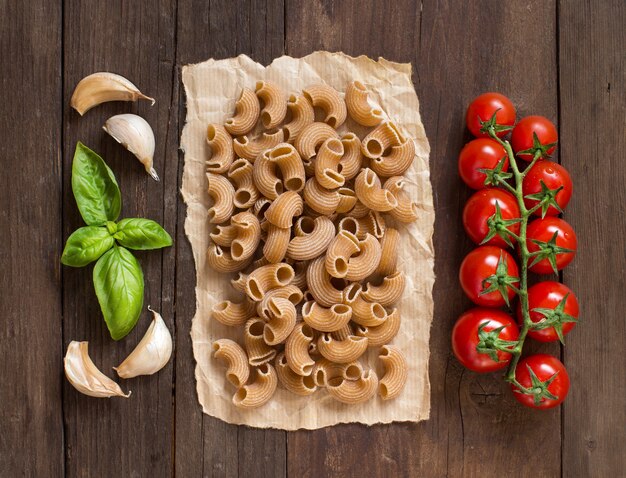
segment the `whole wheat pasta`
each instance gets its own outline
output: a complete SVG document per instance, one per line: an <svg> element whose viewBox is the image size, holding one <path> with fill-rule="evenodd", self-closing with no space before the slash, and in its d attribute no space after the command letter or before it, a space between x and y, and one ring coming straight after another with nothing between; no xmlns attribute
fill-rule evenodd
<svg viewBox="0 0 626 478"><path fill-rule="evenodd" d="M263 297L262 301L256 303L256 312L259 317L269 320L270 318L269 301L272 297L283 298L289 300L295 306L299 304L303 299L303 292L292 283L290 285L269 290Z"/></svg>
<svg viewBox="0 0 626 478"><path fill-rule="evenodd" d="M314 162L314 170L316 179L321 186L327 189L335 189L344 185L345 181L344 176L340 173L339 166L340 161L344 153L343 145L341 141L335 138L329 138L323 143L318 152Z"/></svg>
<svg viewBox="0 0 626 478"><path fill-rule="evenodd" d="M276 163L269 160L268 153L266 152L260 155L259 155L253 166L253 180L255 185L261 194L272 201L276 199L283 191L283 184L276 171Z"/></svg>
<svg viewBox="0 0 626 478"><path fill-rule="evenodd" d="M228 171L228 177L236 184L237 188L235 191L233 203L236 208L245 209L252 207L258 199L260 195L258 190L253 180L253 166L248 160L241 158L234 161L231 165Z"/></svg>
<svg viewBox="0 0 626 478"><path fill-rule="evenodd" d="M362 286L358 283L354 282L349 284L343 289L341 302L345 304L351 306L359 298L362 291Z"/></svg>
<svg viewBox="0 0 626 478"><path fill-rule="evenodd" d="M365 86L360 81L353 81L347 86L345 100L347 109L352 119L363 126L372 127L378 125L383 119L383 114L382 110L371 105L368 100L369 92Z"/></svg>
<svg viewBox="0 0 626 478"><path fill-rule="evenodd" d="M305 169L299 154L293 146L287 143L280 143L269 151L266 157L271 162L277 164L281 172L283 184L286 191L300 191L304 188L305 180Z"/></svg>
<svg viewBox="0 0 626 478"><path fill-rule="evenodd" d="M276 264L270 264L259 268L251 272L247 277L245 290L247 295L252 299L256 301L260 301L268 290L278 287L284 287L290 283L294 276L294 270L289 264L281 263Z"/></svg>
<svg viewBox="0 0 626 478"><path fill-rule="evenodd" d="M398 204L396 207L389 212L395 219L403 223L409 223L414 222L417 218L417 204L411 201L410 199L403 190L405 178L402 176L393 176L385 181L383 187L391 192L397 200Z"/></svg>
<svg viewBox="0 0 626 478"><path fill-rule="evenodd" d="M350 216L346 216L341 219L338 224L337 228L339 234L343 231L348 232L358 237L360 232L360 226L359 221L355 218ZM364 237L364 233L362 237Z"/></svg>
<svg viewBox="0 0 626 478"><path fill-rule="evenodd" d="M288 191L281 194L274 200L265 213L265 218L272 224L280 228L289 228L292 226L294 217L300 216L303 211L303 203L302 198L296 191Z"/></svg>
<svg viewBox="0 0 626 478"><path fill-rule="evenodd" d="M260 258L254 260L251 264L249 268L251 270L257 269L261 267L266 265L271 264L267 259L265 256L258 257Z"/></svg>
<svg viewBox="0 0 626 478"><path fill-rule="evenodd" d="M227 367L226 377L228 381L236 387L240 387L247 382L249 375L249 370L248 359L246 353L241 346L232 340L228 339L220 339L213 342L212 346L215 358L222 360L226 363Z"/></svg>
<svg viewBox="0 0 626 478"><path fill-rule="evenodd" d="M268 209L273 200L263 197L257 200L252 208L252 211L259 220L264 219L265 211Z"/></svg>
<svg viewBox="0 0 626 478"><path fill-rule="evenodd" d="M340 162L341 169L341 173L347 181L357 176L362 166L361 140L353 133L349 132L341 136L341 141L344 147L344 154Z"/></svg>
<svg viewBox="0 0 626 478"><path fill-rule="evenodd" d="M328 308L324 307L313 301L304 303L302 310L302 317L305 323L314 329L323 332L332 332L340 329L348 324L352 316L352 310L350 306L343 304L336 304Z"/></svg>
<svg viewBox="0 0 626 478"><path fill-rule="evenodd" d="M295 236L289 243L286 253L288 257L298 261L304 261L313 259L324 253L328 246L335 236L335 227L331 220L324 216L320 216L314 219L307 216L303 216L298 219L294 227Z"/></svg>
<svg viewBox="0 0 626 478"><path fill-rule="evenodd" d="M381 240L381 250L382 250L380 262L376 271L377 274L385 276L391 275L397 271L397 257L399 236L399 232L393 228L386 228L385 232Z"/></svg>
<svg viewBox="0 0 626 478"><path fill-rule="evenodd" d="M353 208L349 211L348 215L355 218L359 219L364 217L368 215L370 213L370 209L357 199L357 201Z"/></svg>
<svg viewBox="0 0 626 478"><path fill-rule="evenodd" d="M303 160L309 160L315 156L320 146L329 138L339 138L337 131L326 123L314 122L305 127L296 139L294 144L298 152Z"/></svg>
<svg viewBox="0 0 626 478"><path fill-rule="evenodd" d="M236 239L237 233L233 225L216 225L214 231L209 234L210 238L218 245L225 247L231 247L232 241Z"/></svg>
<svg viewBox="0 0 626 478"><path fill-rule="evenodd" d="M304 292L308 287L307 278L306 278L309 261L296 261L294 265L294 270L295 274L293 279L291 283L297 287Z"/></svg>
<svg viewBox="0 0 626 478"><path fill-rule="evenodd" d="M363 298L371 302L377 302L384 307L392 305L399 301L403 293L405 285L405 275L401 272L398 271L385 277L380 285L376 285L369 283L366 285L362 293Z"/></svg>
<svg viewBox="0 0 626 478"><path fill-rule="evenodd" d="M349 323L337 330L330 333L332 334L330 334L335 340L342 341L347 339L351 336L354 335L353 332L351 325Z"/></svg>
<svg viewBox="0 0 626 478"><path fill-rule="evenodd" d="M329 245L326 255L325 264L326 271L333 277L342 278L347 276L349 267L350 258L361 251L359 241L355 235L350 232L344 230L339 232Z"/></svg>
<svg viewBox="0 0 626 478"><path fill-rule="evenodd" d="M231 183L223 176L211 173L207 173L208 187L208 193L213 201L213 206L209 208L208 212L209 222L216 224L222 223L228 220L233 215L234 207L233 198L235 191Z"/></svg>
<svg viewBox="0 0 626 478"><path fill-rule="evenodd" d="M301 396L305 396L313 394L318 389L311 375L306 376L298 375L290 369L285 353L280 353L276 358L275 363L275 367L277 374L279 383L283 385L290 392Z"/></svg>
<svg viewBox="0 0 626 478"><path fill-rule="evenodd" d="M376 238L370 234L366 234L366 237L358 243L360 254L351 257L348 261L346 273L344 277L349 281L359 281L364 279L371 275L378 267L381 257L381 248L380 244Z"/></svg>
<svg viewBox="0 0 626 478"><path fill-rule="evenodd" d="M326 387L329 380L336 378L342 378L345 380L358 380L363 372L362 366L357 360L346 364L339 364L322 357L316 361L311 374L315 384L319 387Z"/></svg>
<svg viewBox="0 0 626 478"><path fill-rule="evenodd" d="M277 387L278 381L277 375L275 369L268 363L264 363L255 369L255 377L252 383L244 385L237 391L233 397L233 401L234 405L240 408L256 408L261 406L268 402L274 394Z"/></svg>
<svg viewBox="0 0 626 478"><path fill-rule="evenodd" d="M284 134L282 129L270 129L270 130L263 132L261 136L253 140L246 135L235 138L233 142L233 149L238 156L249 160L254 163L259 155L266 150L271 148L284 141Z"/></svg>
<svg viewBox="0 0 626 478"><path fill-rule="evenodd" d="M386 222L383 215L377 211L369 211L366 216L358 219L358 223L359 225L357 237L363 240L368 233L380 240L384 235L386 230Z"/></svg>
<svg viewBox="0 0 626 478"><path fill-rule="evenodd" d="M315 157L307 159L302 159L303 165L305 172L305 177L307 178L314 177L315 175Z"/></svg>
<svg viewBox="0 0 626 478"><path fill-rule="evenodd" d="M362 376L356 381L345 380L341 378L330 379L326 388L331 396L335 399L343 403L350 404L362 403L369 400L375 395L378 385L378 379L374 370L368 370L363 372Z"/></svg>
<svg viewBox="0 0 626 478"><path fill-rule="evenodd" d="M397 176L406 172L411 165L415 157L415 145L411 138L407 138L400 144L391 146L390 153L377 158L373 158L369 166L381 177Z"/></svg>
<svg viewBox="0 0 626 478"><path fill-rule="evenodd" d="M263 337L266 343L273 346L284 342L290 335L296 323L296 310L292 302L285 298L273 297L269 300L267 305L270 319L265 325L263 335Z"/></svg>
<svg viewBox="0 0 626 478"><path fill-rule="evenodd" d="M238 272L238 277L235 279L231 279L231 286L237 291L245 294L245 287L247 279L247 274L241 273L243 272Z"/></svg>
<svg viewBox="0 0 626 478"><path fill-rule="evenodd" d="M226 120L224 127L231 135L237 136L245 134L251 131L257 123L260 113L260 104L258 99L254 92L247 88L243 88L241 95L235 104L235 112L234 116Z"/></svg>
<svg viewBox="0 0 626 478"><path fill-rule="evenodd" d="M304 199L307 205L320 214L327 215L333 214L336 210L342 198L336 190L329 190L322 187L315 178L311 178L305 183L304 194Z"/></svg>
<svg viewBox="0 0 626 478"><path fill-rule="evenodd" d="M284 121L287 110L287 102L280 89L274 84L262 81L258 81L256 84L256 94L258 98L262 100L264 104L260 115L262 123L265 129L269 129L274 128Z"/></svg>
<svg viewBox="0 0 626 478"><path fill-rule="evenodd" d="M358 326L356 331L357 335L368 338L370 347L374 347L384 345L390 342L398 333L401 321L399 312L395 309L390 313L389 313L386 321L382 325L375 327Z"/></svg>
<svg viewBox="0 0 626 478"><path fill-rule="evenodd" d="M309 350L309 344L314 340L314 333L310 326L302 322L296 324L288 338L285 345L285 353L288 365L293 372L298 375L310 375L315 364L314 360L310 357Z"/></svg>
<svg viewBox="0 0 626 478"><path fill-rule="evenodd" d="M347 115L347 109L346 104L338 91L327 85L315 85L305 89L303 92L304 95L314 107L320 107L326 114L324 122L333 128L337 128L345 122Z"/></svg>
<svg viewBox="0 0 626 478"><path fill-rule="evenodd" d="M328 333L323 333L317 341L319 351L321 355L331 361L339 363L348 363L357 360L366 350L368 346L368 340L366 337L350 335L346 340L338 340Z"/></svg>
<svg viewBox="0 0 626 478"><path fill-rule="evenodd" d="M362 292L349 304L353 310L352 320L356 323L363 326L370 327L380 326L387 320L388 316L387 312L381 304L376 302L371 302L365 299Z"/></svg>
<svg viewBox="0 0 626 478"><path fill-rule="evenodd" d="M293 143L306 126L314 122L314 111L313 107L307 99L303 95L298 96L291 94L287 103L287 107L291 113L291 121L290 121L284 125L285 135L285 140Z"/></svg>
<svg viewBox="0 0 626 478"><path fill-rule="evenodd" d="M336 209L336 212L341 214L348 213L353 209L357 202L356 194L353 190L347 187L340 187L337 191L339 195L340 199Z"/></svg>
<svg viewBox="0 0 626 478"><path fill-rule="evenodd" d="M232 241L230 251L233 259L239 261L248 259L253 255L260 241L261 235L261 230L259 222L256 216L250 212L245 211L234 215L231 219L231 223L237 233L237 238Z"/></svg>
<svg viewBox="0 0 626 478"><path fill-rule="evenodd" d="M211 314L212 318L225 325L230 326L237 326L245 324L248 319L252 318L255 314L255 303L246 298L245 300L240 303L234 303L228 300L217 303L212 308Z"/></svg>
<svg viewBox="0 0 626 478"><path fill-rule="evenodd" d="M393 122L387 121L382 123L373 130L363 139L361 148L362 154L368 158L375 159L383 156L384 152L393 146L401 145L405 140L396 125Z"/></svg>
<svg viewBox="0 0 626 478"><path fill-rule="evenodd" d="M263 256L267 261L267 262L272 264L281 262L285 257L288 247L291 235L291 228L280 228L269 223L267 235L263 249Z"/></svg>
<svg viewBox="0 0 626 478"><path fill-rule="evenodd" d="M388 345L383 345L380 350L379 357L385 368L385 373L379 383L379 394L383 400L393 399L400 395L406 383L408 376L408 365L405 357L401 350L394 346Z"/></svg>
<svg viewBox="0 0 626 478"><path fill-rule="evenodd" d="M276 349L266 344L263 337L265 321L258 317L253 317L246 322L244 330L244 342L248 357L248 361L251 366L258 366L273 360L277 353Z"/></svg>
<svg viewBox="0 0 626 478"><path fill-rule="evenodd" d="M342 302L342 291L335 288L331 281L331 277L326 270L325 265L325 256L321 256L310 262L307 271L307 281L308 289L313 296L316 302L325 307L329 307Z"/></svg>
<svg viewBox="0 0 626 478"><path fill-rule="evenodd" d="M382 188L380 180L376 174L371 169L367 168L360 172L355 181L355 192L359 200L371 210L384 212L389 211L397 207L398 203L394 195L389 191Z"/></svg>
<svg viewBox="0 0 626 478"><path fill-rule="evenodd" d="M240 261L234 260L229 252L223 250L221 246L212 243L207 250L207 265L218 272L226 273L235 272L242 270L250 264L252 258Z"/></svg>
<svg viewBox="0 0 626 478"><path fill-rule="evenodd" d="M217 174L226 172L230 166L234 158L232 138L223 126L214 124L209 124L207 131L207 142L211 150L211 155L210 159L206 161L206 168L208 172Z"/></svg>

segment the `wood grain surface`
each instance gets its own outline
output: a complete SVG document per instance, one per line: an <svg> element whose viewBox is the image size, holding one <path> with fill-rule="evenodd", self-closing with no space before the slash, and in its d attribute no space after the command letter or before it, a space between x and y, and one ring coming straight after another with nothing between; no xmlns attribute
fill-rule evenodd
<svg viewBox="0 0 626 478"><path fill-rule="evenodd" d="M3 65L0 126L0 187L1 344L0 476L253 476L257 477L390 476L484 476L621 477L626 469L624 430L626 423L626 331L621 300L625 284L626 140L626 9L622 1L514 0L510 1L240 0L30 1L0 0L0 45ZM314 431L287 432L237 427L202 414L196 395L190 328L195 309L195 275L192 253L183 231L185 208L179 195L183 158L178 146L186 112L180 73L182 65L245 53L265 65L283 54L301 56L321 49L412 63L422 117L431 146L431 176L435 198L435 313L430 342L431 419L423 423L374 426L345 425ZM458 152L469 137L464 128L464 110L473 97L489 89L503 92L518 106L518 115L542 114L557 122L561 141L556 158L572 173L576 190L565 215L579 236L579 255L561 277L577 294L582 306L581 321L563 347L532 344L528 349L561 355L571 376L572 390L563 408L541 413L519 407L497 373L483 376L464 371L449 352L449 336L456 317L470 306L457 285L458 266L472 245L465 237L459 216L469 192L455 172ZM150 321L145 311L134 331L121 343L110 340L93 290L90 268L61 267L59 259L66 237L82 223L69 185L72 154L78 139L102 154L117 176L123 195L122 215L147 217L161 222L176 240L173 248L138 253L146 281L145 302L160 310L175 338L174 358L159 374L121 383L133 392L132 399L97 400L78 394L63 378L62 357L70 340L89 340L92 360L107 373L135 347ZM68 104L77 81L93 71L113 71L129 78L158 103L108 103L79 116ZM123 112L140 113L153 126L157 140L155 165L162 182L151 181L137 161L100 129L107 117Z"/></svg>

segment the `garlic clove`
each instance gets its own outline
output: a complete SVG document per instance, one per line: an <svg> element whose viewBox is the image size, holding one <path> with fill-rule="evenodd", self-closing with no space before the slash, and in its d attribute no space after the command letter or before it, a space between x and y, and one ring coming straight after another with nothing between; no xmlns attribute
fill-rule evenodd
<svg viewBox="0 0 626 478"><path fill-rule="evenodd" d="M158 182L159 178L153 167L153 158L155 150L155 138L152 129L145 119L135 114L119 114L108 119L103 127L104 130L129 151L135 155L144 166L147 172Z"/></svg>
<svg viewBox="0 0 626 478"><path fill-rule="evenodd" d="M96 72L82 79L77 85L71 98L70 104L81 116L91 108L105 102L112 101L136 101L140 99L150 100L152 104L156 103L154 99L143 94L139 90L134 84L122 76L113 73L105 72Z"/></svg>
<svg viewBox="0 0 626 478"><path fill-rule="evenodd" d="M141 375L151 375L162 369L170 359L172 351L172 340L171 335L167 327L160 314L148 307L153 314L153 320L146 333L135 349L131 353L118 367L114 367L120 377L125 379L135 377Z"/></svg>
<svg viewBox="0 0 626 478"><path fill-rule="evenodd" d="M64 362L65 373L68 380L79 392L92 397L106 398L116 396L128 398L131 394L130 390L126 395L121 389L119 385L101 372L95 365L90 358L88 354L88 342L84 341L82 342L72 341L68 346Z"/></svg>

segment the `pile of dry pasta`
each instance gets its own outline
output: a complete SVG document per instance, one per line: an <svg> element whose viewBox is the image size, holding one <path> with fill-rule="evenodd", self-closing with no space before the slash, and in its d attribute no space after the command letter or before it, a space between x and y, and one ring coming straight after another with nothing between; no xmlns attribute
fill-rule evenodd
<svg viewBox="0 0 626 478"><path fill-rule="evenodd" d="M307 396L324 387L335 400L350 404L368 401L378 392L382 399L393 399L402 392L408 375L406 359L398 348L389 344L400 328L400 314L393 306L402 296L406 278L396 265L399 234L393 222L407 223L416 220L416 206L403 191L405 173L415 157L415 144L371 102L367 88L357 81L348 84L344 100L338 91L327 85L316 85L288 98L274 84L259 81L255 92L244 88L233 116L222 125L209 124L206 137L212 153L207 163L208 193L214 203L208 212L210 222L215 224L206 258L210 267L221 273L240 273L230 282L243 296L240 302L224 301L213 306L212 318L227 326L243 327L243 346L227 338L213 343L214 357L226 361L228 381L236 387L232 403L243 408L259 407L271 399L279 383L290 392ZM380 381L374 369L365 369L359 360L369 347L377 347L385 371ZM353 132L338 133L349 115L356 123L372 129L361 139ZM316 111L324 116L323 121L316 121Z"/></svg>

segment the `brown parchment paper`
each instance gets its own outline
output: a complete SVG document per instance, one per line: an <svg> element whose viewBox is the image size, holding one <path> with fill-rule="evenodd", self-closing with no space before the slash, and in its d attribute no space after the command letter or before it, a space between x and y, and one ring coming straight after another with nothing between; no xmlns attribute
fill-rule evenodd
<svg viewBox="0 0 626 478"><path fill-rule="evenodd" d="M244 55L224 60L211 60L183 68L182 76L187 100L187 116L181 142L184 152L183 197L188 207L185 223L185 231L192 245L197 275L196 293L197 307L191 330L196 367L197 393L204 413L234 424L290 430L319 428L339 423L356 422L368 424L423 420L428 418L430 407L430 389L428 377L429 331L433 313L432 291L434 254L432 240L434 213L428 163L429 146L420 117L418 99L411 80L411 65L390 62L382 58L376 61L364 56L353 58L340 53L316 52L299 59L283 56L265 68ZM323 389L308 397L299 397L279 388L271 401L259 409L243 410L234 407L231 400L235 390L226 380L224 366L211 357L211 344L215 339L226 337L242 342L242 328L229 328L210 319L210 310L213 304L227 298L236 298L229 282L230 276L214 272L206 265L205 254L209 244L210 225L207 219L209 203L205 173L205 160L210 156L206 140L206 128L209 123L221 123L234 112L234 104L244 86L254 89L256 80L267 80L278 84L286 93L297 92L312 84L327 83L343 93L349 81L358 80L366 84L373 93L373 99L402 130L416 142L416 156L413 165L406 175L411 184L410 194L419 206L420 215L417 222L406 227L400 227L399 267L407 273L407 286L399 306L402 322L398 336L392 341L405 352L409 365L409 380L401 396L395 400L383 401L378 397L364 404L350 406L335 402ZM380 375L383 371L373 349L365 359L365 364L375 368ZM365 130L350 122L346 126L363 137Z"/></svg>

